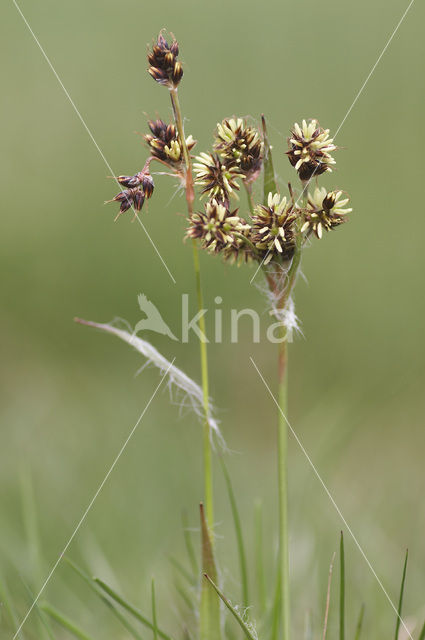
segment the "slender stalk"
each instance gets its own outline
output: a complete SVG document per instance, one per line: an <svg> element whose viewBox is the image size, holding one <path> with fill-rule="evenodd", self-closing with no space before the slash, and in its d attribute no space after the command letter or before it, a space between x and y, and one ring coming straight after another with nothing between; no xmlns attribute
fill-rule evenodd
<svg viewBox="0 0 425 640"><path fill-rule="evenodd" d="M209 388L207 348L204 313L199 319L199 327L202 335L206 339L200 339L201 372L203 393L203 400L205 417L203 433L204 484L204 499L206 520L212 536L212 529L214 521L213 498L212 456L211 437L211 431L209 419ZM177 129L182 146L186 170L186 182L185 186L187 206L189 217L193 212L194 191L191 158L186 143L182 116L177 87L170 89L170 96ZM203 296L202 292L199 254L195 239L192 243L193 251L193 257L196 285L198 312L203 308Z"/></svg>
<svg viewBox="0 0 425 640"><path fill-rule="evenodd" d="M280 406L278 425L278 493L279 515L279 568L281 579L281 602L282 624L282 640L289 640L290 634L290 604L289 581L289 547L288 524L288 473L287 469L288 459L288 429L286 419L288 404L288 354L287 341L283 340L279 346L278 377L278 401Z"/></svg>
<svg viewBox="0 0 425 640"><path fill-rule="evenodd" d="M290 590L289 567L289 537L288 514L288 427L287 423L288 403L288 344L284 326L282 332L282 340L279 345L278 362L278 399L279 405L277 449L278 453L278 492L279 544L278 572L279 576L278 585L280 592L281 610L282 640L290 640ZM284 310L290 299L296 280L301 262L302 246L302 234L299 226L297 234L295 251L287 276L284 289L281 293L278 275L268 273L266 268L266 277L272 290L277 296L279 310ZM306 186L303 182L303 192L304 204L306 204L307 196Z"/></svg>

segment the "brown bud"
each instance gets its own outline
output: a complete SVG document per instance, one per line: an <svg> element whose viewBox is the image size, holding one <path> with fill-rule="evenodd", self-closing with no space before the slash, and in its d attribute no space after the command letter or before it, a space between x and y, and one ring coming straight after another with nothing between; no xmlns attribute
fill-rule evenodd
<svg viewBox="0 0 425 640"><path fill-rule="evenodd" d="M336 195L338 195L334 192L328 192L324 199L323 198L322 206L324 210L328 212L329 211L335 206L336 200Z"/></svg>
<svg viewBox="0 0 425 640"><path fill-rule="evenodd" d="M180 62L176 62L173 69L172 78L174 85L177 86L181 80L183 76L183 70L182 66Z"/></svg>
<svg viewBox="0 0 425 640"><path fill-rule="evenodd" d="M134 207L136 211L140 211L142 209L145 197L142 191L138 189L137 191L136 189L133 195L133 199Z"/></svg>

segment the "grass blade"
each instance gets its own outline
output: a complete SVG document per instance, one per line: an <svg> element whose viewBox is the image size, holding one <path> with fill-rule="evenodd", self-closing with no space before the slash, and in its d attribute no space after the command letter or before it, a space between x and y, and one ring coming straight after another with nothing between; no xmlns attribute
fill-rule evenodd
<svg viewBox="0 0 425 640"><path fill-rule="evenodd" d="M75 637L79 640L93 640L92 638L80 629L69 619L62 614L56 609L48 603L43 603L39 608L53 619L61 626L69 632Z"/></svg>
<svg viewBox="0 0 425 640"><path fill-rule="evenodd" d="M242 592L242 603L244 608L249 607L248 582L248 576L246 559L242 528L236 501L230 477L225 464L222 458L220 458L221 465L225 480L233 518L236 537L239 557Z"/></svg>
<svg viewBox="0 0 425 640"><path fill-rule="evenodd" d="M419 640L425 640L425 622L422 628L422 630L418 639Z"/></svg>
<svg viewBox="0 0 425 640"><path fill-rule="evenodd" d="M156 606L155 589L154 580L152 577L151 588L152 609L153 631L153 636L154 640L158 640L157 616L156 611Z"/></svg>
<svg viewBox="0 0 425 640"><path fill-rule="evenodd" d="M326 638L328 622L329 611L330 603L331 585L332 581L333 566L335 557L335 553L334 553L330 564L328 582L327 591L325 611L324 623L323 634L322 638L325 640Z"/></svg>
<svg viewBox="0 0 425 640"><path fill-rule="evenodd" d="M219 601L213 594L206 581L202 581L201 588L200 619L200 640L219 640L221 636L220 605ZM202 542L202 564L203 572L211 576L214 581L217 580L217 574L212 545L209 530L204 511L203 505L201 502L200 507Z"/></svg>
<svg viewBox="0 0 425 640"><path fill-rule="evenodd" d="M68 558L64 558L68 564L86 583L89 587L101 600L108 608L111 612L129 632L136 640L143 640L143 638L130 622L125 617L103 593L99 588L93 579L89 576L79 567L72 561Z"/></svg>
<svg viewBox="0 0 425 640"><path fill-rule="evenodd" d="M41 610L39 605L35 598L34 594L24 580L21 577L21 580L28 594L30 599L30 603L35 603L34 606L37 617L39 624L39 631L40 635L38 636L39 640L43 638L47 637L51 640L55 640L55 637L51 628L47 617L45 613Z"/></svg>
<svg viewBox="0 0 425 640"><path fill-rule="evenodd" d="M339 634L340 640L345 640L345 563L344 540L343 533L341 530L340 545L340 601L339 605L340 621L340 627Z"/></svg>
<svg viewBox="0 0 425 640"><path fill-rule="evenodd" d="M218 596L223 602L227 608L233 615L243 631L248 640L256 640L255 636L250 629L237 610L232 605L228 599L227 599L214 582L207 574L204 574L204 577L213 588Z"/></svg>
<svg viewBox="0 0 425 640"><path fill-rule="evenodd" d="M365 608L365 604L362 604L360 611L356 628L355 640L360 640L361 633L363 624Z"/></svg>
<svg viewBox="0 0 425 640"><path fill-rule="evenodd" d="M94 578L94 582L108 595L141 623L153 631L154 627L153 623L136 608L125 600L110 587L99 578ZM157 629L158 636L164 640L171 640L171 637L160 629Z"/></svg>
<svg viewBox="0 0 425 640"><path fill-rule="evenodd" d="M399 601L398 605L397 616L395 631L395 640L398 640L401 618L403 600L405 583L406 574L407 570L408 554L408 549L406 552L404 564L401 584L400 591Z"/></svg>
<svg viewBox="0 0 425 640"><path fill-rule="evenodd" d="M268 193L271 192L276 193L277 191L275 175L270 144L268 139L266 123L264 115L261 116L264 142L264 185L263 200L265 205L267 203Z"/></svg>
<svg viewBox="0 0 425 640"><path fill-rule="evenodd" d="M263 557L263 534L262 511L262 506L261 502L257 502L255 506L254 519L255 547L256 580L257 584L259 604L260 606L260 613L263 618L266 610L266 596L265 577Z"/></svg>

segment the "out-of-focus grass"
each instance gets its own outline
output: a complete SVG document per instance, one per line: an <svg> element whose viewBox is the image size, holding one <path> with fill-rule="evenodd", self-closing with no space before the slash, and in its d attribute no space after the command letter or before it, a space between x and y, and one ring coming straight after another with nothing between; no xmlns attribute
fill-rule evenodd
<svg viewBox="0 0 425 640"><path fill-rule="evenodd" d="M143 220L178 282L174 286L139 226L124 218L113 225L114 211L101 203L116 193L104 165L12 3L2 3L3 46L2 139L1 327L2 427L0 462L1 566L22 612L28 595L18 576L22 574L36 592L156 386L157 375L149 370L134 379L139 357L114 340L73 325L74 314L102 321L118 315L133 323L139 319L136 297L142 291L156 303L173 329L180 327L180 294L193 291L190 249L182 244L184 201L165 178L156 178L157 189ZM424 82L415 69L425 52L421 30L424 8L417 2L406 19L339 134L338 170L326 183L348 189L355 209L349 224L306 251L303 269L309 283L298 283L296 302L305 335L291 349L291 419L295 428L395 602L404 548L409 547L410 565L403 610L408 618L422 618L425 510L417 496L423 481L423 385L425 381L423 323L424 222L421 191ZM176 32L186 65L181 94L187 128L205 149L217 120L232 113L257 117L266 112L277 171L283 186L293 175L283 154L288 127L297 118L314 116L335 131L405 8L396 0L384 3L293 2L261 4L239 0L201 5L187 0L148 8L134 0L63 4L22 0L20 5L115 172L139 169L146 155L134 130L145 131L145 115L171 115L166 94L145 75L145 45L163 25ZM72 555L149 607L151 574L156 573L158 610L172 618L170 569L165 553L183 550L179 512L185 507L195 528L200 497L200 431L193 416L178 417L165 392L155 400L72 545ZM273 579L275 479L274 468L274 408L248 359L252 355L271 384L276 370L272 345L252 345L247 322L242 340L233 346L225 329L223 343L210 348L212 390L229 446L240 453L227 460L253 563L253 502L262 498L268 582ZM296 445L291 441L290 497L293 598L296 629L303 628L305 611L313 609L314 628L320 627L329 560L337 546L341 522ZM361 602L366 602L365 633L383 637L394 624L389 605L349 537L345 536L348 628L354 629ZM225 316L232 307L262 309L260 294L250 283L252 270L234 269L202 256L206 303L221 295ZM94 607L68 569L60 567L46 590L51 601L90 631L114 637L115 623ZM231 516L222 479L217 473L217 546L229 591L238 593L236 548L231 549ZM37 561L28 546L22 514L20 480L22 466L31 471L43 557ZM199 380L197 344L180 345L152 335L153 343ZM330 610L329 638L338 623Z"/></svg>

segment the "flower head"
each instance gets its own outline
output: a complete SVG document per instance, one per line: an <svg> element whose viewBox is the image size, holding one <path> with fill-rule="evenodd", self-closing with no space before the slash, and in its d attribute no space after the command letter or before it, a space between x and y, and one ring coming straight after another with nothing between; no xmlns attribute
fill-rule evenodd
<svg viewBox="0 0 425 640"><path fill-rule="evenodd" d="M329 129L325 130L320 127L317 121L313 119L308 123L303 119L301 126L297 123L295 123L288 142L290 148L287 154L291 164L297 170L301 180L309 180L312 176L321 174L327 171L332 171L331 165L335 165L335 161L330 154L337 148L333 143L333 139L329 137Z"/></svg>
<svg viewBox="0 0 425 640"><path fill-rule="evenodd" d="M313 194L308 194L308 203L307 210L304 215L305 221L302 227L301 231L314 232L319 239L323 236L323 230L328 231L345 222L346 220L345 216L353 210L350 208L343 208L349 202L349 198L341 198L343 191L333 191L329 192L324 188L316 188Z"/></svg>
<svg viewBox="0 0 425 640"><path fill-rule="evenodd" d="M137 212L142 209L145 199L148 199L152 196L154 188L154 182L149 170L149 164L151 159L148 159L143 169L133 176L126 176L122 175L115 178L119 184L127 188L116 195L110 202L120 202L120 209L116 219L123 213L132 207Z"/></svg>
<svg viewBox="0 0 425 640"><path fill-rule="evenodd" d="M217 124L217 133L214 148L228 164L235 164L246 175L248 180L251 181L255 179L260 171L263 157L263 142L257 129L246 125L243 119L239 118L228 118Z"/></svg>
<svg viewBox="0 0 425 640"><path fill-rule="evenodd" d="M181 64L177 59L179 48L178 44L174 37L170 45L161 32L158 37L156 43L152 46L152 50L148 54L148 61L150 66L148 71L155 81L163 85L173 88L177 87L183 75L183 69Z"/></svg>
<svg viewBox="0 0 425 640"><path fill-rule="evenodd" d="M293 254L295 246L295 234L294 223L298 216L299 212L291 201L288 201L286 197L280 198L279 194L269 193L267 205L259 205L254 209L254 213L252 217L253 223L251 240L257 249L268 252L267 256L264 260L264 264L268 264L273 258L286 259L290 259Z"/></svg>
<svg viewBox="0 0 425 640"><path fill-rule="evenodd" d="M154 189L154 182L149 169L150 158L145 165L145 167L139 172L132 176L121 175L116 177L117 182L121 185L127 188L131 189L139 186L143 193L145 198L149 198L152 196Z"/></svg>
<svg viewBox="0 0 425 640"><path fill-rule="evenodd" d="M230 195L234 195L233 190L239 190L239 186L236 182L237 178L243 178L244 176L239 170L237 166L229 166L225 165L217 154L206 153L202 153L196 157L196 161L193 166L196 173L196 178L195 183L202 187L202 194L208 194L209 197L214 197L224 201L228 201Z"/></svg>
<svg viewBox="0 0 425 640"><path fill-rule="evenodd" d="M116 217L115 220L122 214L132 207L137 212L141 210L144 204L145 196L142 190L138 188L127 189L117 194L110 202L120 202L120 207L119 212Z"/></svg>
<svg viewBox="0 0 425 640"><path fill-rule="evenodd" d="M149 121L148 124L152 134L145 134L144 138L148 145L151 155L155 158L167 164L177 168L183 163L183 150L176 128L174 124L167 124L163 121L159 119L155 121ZM195 146L196 142L191 135L186 138L186 144L189 151Z"/></svg>
<svg viewBox="0 0 425 640"><path fill-rule="evenodd" d="M193 238L202 240L202 247L213 253L217 253L228 247L237 248L243 244L243 240L239 236L250 227L245 221L237 215L237 210L230 212L228 208L216 199L211 199L205 205L204 212L194 212L189 219L190 225L187 231L187 236Z"/></svg>

